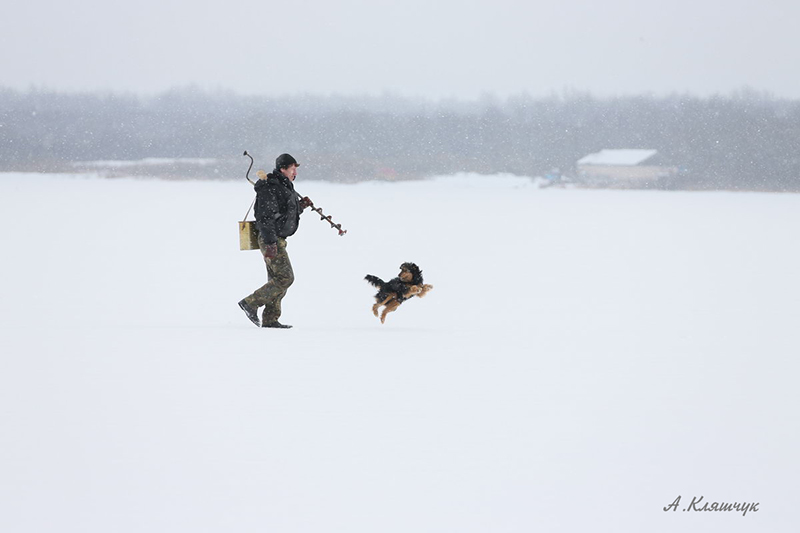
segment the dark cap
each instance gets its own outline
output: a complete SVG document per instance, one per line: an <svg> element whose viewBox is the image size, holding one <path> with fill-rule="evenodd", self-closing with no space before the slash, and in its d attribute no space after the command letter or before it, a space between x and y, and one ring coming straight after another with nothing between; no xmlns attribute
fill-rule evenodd
<svg viewBox="0 0 800 533"><path fill-rule="evenodd" d="M290 166L294 165L299 167L300 165L295 159L295 158L288 154L284 153L279 156L276 160L275 165L276 169L281 170Z"/></svg>

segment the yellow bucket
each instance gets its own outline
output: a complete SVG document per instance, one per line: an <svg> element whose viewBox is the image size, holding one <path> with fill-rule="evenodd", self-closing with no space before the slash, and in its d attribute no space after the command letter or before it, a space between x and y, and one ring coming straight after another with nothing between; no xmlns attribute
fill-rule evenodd
<svg viewBox="0 0 800 533"><path fill-rule="evenodd" d="M255 221L239 221L239 228L240 250L254 250L259 249L258 238L259 233Z"/></svg>

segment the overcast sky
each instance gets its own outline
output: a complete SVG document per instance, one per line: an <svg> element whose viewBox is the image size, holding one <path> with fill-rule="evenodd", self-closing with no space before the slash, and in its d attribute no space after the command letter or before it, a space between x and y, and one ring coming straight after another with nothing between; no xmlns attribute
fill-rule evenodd
<svg viewBox="0 0 800 533"><path fill-rule="evenodd" d="M489 92L503 97L524 92L537 96L568 90L589 91L597 95L686 92L702 95L731 92L746 86L778 96L800 98L800 0L526 0L403 0L398 2L355 0L224 0L71 0L4 1L0 23L0 85L23 89L33 86L59 90L105 90L152 93L193 84L210 89L229 89L246 94L338 93L352 95L390 93L414 97L473 99Z"/></svg>

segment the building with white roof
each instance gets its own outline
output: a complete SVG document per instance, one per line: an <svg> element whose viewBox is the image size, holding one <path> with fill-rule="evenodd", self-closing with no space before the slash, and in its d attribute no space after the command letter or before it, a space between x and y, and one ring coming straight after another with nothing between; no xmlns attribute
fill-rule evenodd
<svg viewBox="0 0 800 533"><path fill-rule="evenodd" d="M677 174L677 167L665 165L655 149L604 149L599 152L589 154L577 161L577 171L579 178L589 183L603 184L638 185L653 183L661 179L671 177Z"/></svg>

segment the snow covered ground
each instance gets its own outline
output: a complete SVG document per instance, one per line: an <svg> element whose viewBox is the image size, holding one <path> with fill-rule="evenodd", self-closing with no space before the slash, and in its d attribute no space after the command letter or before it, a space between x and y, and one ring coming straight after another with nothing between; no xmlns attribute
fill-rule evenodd
<svg viewBox="0 0 800 533"><path fill-rule="evenodd" d="M180 182L23 174L0 174L0 532L347 532L796 532L800 441L798 429L798 341L800 195L638 192L537 189L524 178L459 176L424 182L342 185L301 181L296 186L349 231L343 238L308 212L288 246L297 278L285 301L283 319L292 331L257 330L235 304L266 280L259 252L238 250L237 226L253 195L246 182ZM435 288L424 300L410 300L382 326L370 313L373 290L362 278L366 273L392 278L401 262L416 261ZM710 502L759 502L757 513L682 511L699 496ZM678 511L663 512L680 495Z"/></svg>

